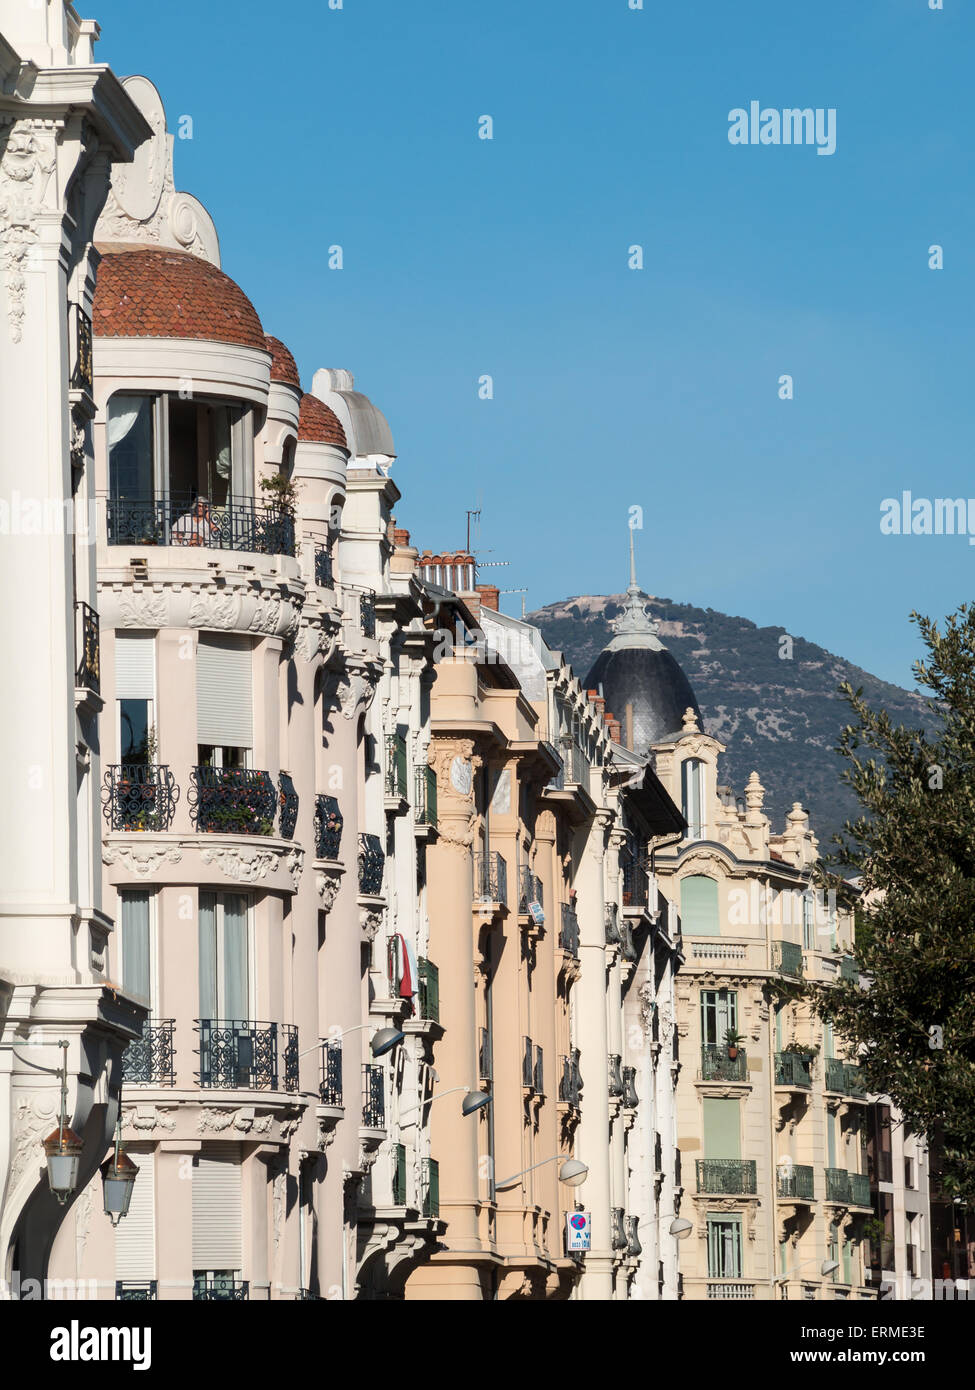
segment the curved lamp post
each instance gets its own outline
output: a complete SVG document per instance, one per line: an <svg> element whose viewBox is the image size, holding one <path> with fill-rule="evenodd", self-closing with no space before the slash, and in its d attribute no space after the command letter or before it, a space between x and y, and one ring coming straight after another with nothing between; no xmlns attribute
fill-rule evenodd
<svg viewBox="0 0 975 1390"><path fill-rule="evenodd" d="M588 1174L588 1166L577 1159L557 1154L549 1158L533 1165L503 1180L494 1182L495 1188L500 1188L508 1185L528 1173L548 1163L563 1159L559 1172L559 1181L568 1186L575 1187L581 1185L585 1180Z"/></svg>
<svg viewBox="0 0 975 1390"><path fill-rule="evenodd" d="M491 1104L493 1099L491 1095L482 1091L475 1089L468 1085L453 1087L435 1094L415 1105L410 1106L399 1111L400 1118L426 1106L447 1095L461 1091L465 1093L465 1098L462 1104L462 1115L466 1117L482 1109Z"/></svg>

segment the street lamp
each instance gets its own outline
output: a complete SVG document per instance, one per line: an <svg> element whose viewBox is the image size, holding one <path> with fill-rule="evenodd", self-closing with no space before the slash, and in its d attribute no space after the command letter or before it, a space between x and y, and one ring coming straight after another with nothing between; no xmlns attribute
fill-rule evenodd
<svg viewBox="0 0 975 1390"><path fill-rule="evenodd" d="M121 1147L121 1098L120 1094L114 1151L101 1167L103 1183L103 1198L104 1210L115 1227L128 1212L132 1194L139 1168Z"/></svg>
<svg viewBox="0 0 975 1390"><path fill-rule="evenodd" d="M391 1027L377 1029L370 1042L370 1049L374 1057L382 1057L405 1039L405 1032ZM316 1051L323 1045L328 1046L341 1041L346 1035L375 1026L370 1021L343 1030L327 1039L321 1039L314 1045L299 1053L299 1059L312 1051Z"/></svg>
<svg viewBox="0 0 975 1390"><path fill-rule="evenodd" d="M66 1118L67 1098L67 1061L68 1041L62 1040L57 1044L63 1051L61 1074L61 1102L59 1126L42 1142L46 1157L50 1189L60 1204L64 1206L77 1184L78 1172L83 1142L68 1126Z"/></svg>
<svg viewBox="0 0 975 1390"><path fill-rule="evenodd" d="M400 1119L416 1110L426 1106L447 1095L461 1091L465 1092L465 1098L462 1104L462 1113L465 1117L482 1109L493 1102L491 1095L482 1091L474 1089L470 1085L452 1087L447 1090L441 1091L415 1105L410 1106L399 1111Z"/></svg>
<svg viewBox="0 0 975 1390"><path fill-rule="evenodd" d="M812 1263L816 1263L815 1259L804 1261L792 1267L783 1274L774 1277L772 1281L773 1285L784 1284L790 1276L802 1268ZM821 1262L820 1271L820 1276L824 1278L839 1269L839 1262L826 1260Z"/></svg>
<svg viewBox="0 0 975 1390"><path fill-rule="evenodd" d="M581 1185L585 1180L588 1174L588 1166L579 1160L572 1157L564 1159L559 1170L559 1181L568 1186L575 1187ZM520 1177L550 1162L558 1161L564 1156L556 1154L550 1158L535 1164L503 1180L495 1182L495 1188L500 1188L508 1185Z"/></svg>

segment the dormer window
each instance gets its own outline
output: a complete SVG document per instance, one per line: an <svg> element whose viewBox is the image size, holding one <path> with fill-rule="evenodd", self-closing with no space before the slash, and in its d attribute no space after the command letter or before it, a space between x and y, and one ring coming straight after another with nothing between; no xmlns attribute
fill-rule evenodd
<svg viewBox="0 0 975 1390"><path fill-rule="evenodd" d="M704 789L705 764L699 759L689 758L684 760L681 766L682 800L682 811L688 826L688 839L697 840L705 838Z"/></svg>

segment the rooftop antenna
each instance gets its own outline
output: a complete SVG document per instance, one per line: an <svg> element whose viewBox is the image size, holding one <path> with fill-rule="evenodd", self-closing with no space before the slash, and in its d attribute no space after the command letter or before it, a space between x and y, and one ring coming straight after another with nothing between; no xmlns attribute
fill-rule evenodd
<svg viewBox="0 0 975 1390"><path fill-rule="evenodd" d="M471 521L474 517L478 523L481 515L480 507L476 509L468 509L466 513L467 521L467 543L466 550L468 554L471 554Z"/></svg>
<svg viewBox="0 0 975 1390"><path fill-rule="evenodd" d="M634 528L630 526L629 531L630 574L630 591L637 591L638 587L636 577L634 543Z"/></svg>
<svg viewBox="0 0 975 1390"><path fill-rule="evenodd" d="M519 588L511 588L498 590L500 594L522 594L521 605L521 618L524 619L526 611L524 595L527 593L527 588L523 587Z"/></svg>

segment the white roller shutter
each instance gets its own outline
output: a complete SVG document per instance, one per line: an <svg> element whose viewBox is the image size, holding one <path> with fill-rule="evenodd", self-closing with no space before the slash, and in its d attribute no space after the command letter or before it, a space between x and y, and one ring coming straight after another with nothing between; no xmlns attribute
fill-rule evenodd
<svg viewBox="0 0 975 1390"><path fill-rule="evenodd" d="M115 647L116 699L154 700L155 641L153 636L144 635L116 634Z"/></svg>
<svg viewBox="0 0 975 1390"><path fill-rule="evenodd" d="M204 1144L193 1165L192 1218L192 1265L194 1270L239 1270L242 1266L241 1243L241 1150L239 1144Z"/></svg>
<svg viewBox="0 0 975 1390"><path fill-rule="evenodd" d="M155 1209L154 1150L126 1144L126 1149L139 1169L132 1193L128 1212L115 1229L115 1275L117 1280L146 1281L155 1279Z"/></svg>
<svg viewBox="0 0 975 1390"><path fill-rule="evenodd" d="M247 639L208 635L200 635L197 654L197 689L198 743L249 748L253 746L252 691L252 646Z"/></svg>

